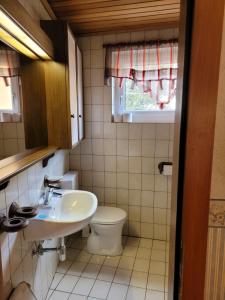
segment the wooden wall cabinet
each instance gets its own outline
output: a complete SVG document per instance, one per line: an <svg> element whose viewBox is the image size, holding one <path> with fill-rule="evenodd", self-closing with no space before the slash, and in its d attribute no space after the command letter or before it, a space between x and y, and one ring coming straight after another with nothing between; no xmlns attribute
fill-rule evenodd
<svg viewBox="0 0 225 300"><path fill-rule="evenodd" d="M82 56L72 32L66 22L53 20L49 21L41 21L41 26L53 43L54 49L54 55L55 61L45 63L45 81L47 113L48 133L48 141L49 145L56 145L62 148L70 149L77 145L83 137L83 103L82 80Z"/></svg>
<svg viewBox="0 0 225 300"><path fill-rule="evenodd" d="M83 98L82 75L82 56L72 32L66 22L53 20L55 21L41 21L41 25L43 29L52 41L54 48L54 61L39 61L23 60L21 68L21 74L23 94L23 105L25 109L24 122L27 148L31 148L46 144L64 149L71 149L77 145L83 138L84 133L83 124Z"/></svg>

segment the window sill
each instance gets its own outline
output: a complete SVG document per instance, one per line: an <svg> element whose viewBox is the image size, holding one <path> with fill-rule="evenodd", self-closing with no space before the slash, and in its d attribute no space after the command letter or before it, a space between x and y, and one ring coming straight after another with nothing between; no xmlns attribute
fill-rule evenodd
<svg viewBox="0 0 225 300"><path fill-rule="evenodd" d="M138 111L134 112L126 113L125 114L118 116L114 116L113 118L113 122L116 123L174 123L175 121L175 111L142 111L136 112Z"/></svg>

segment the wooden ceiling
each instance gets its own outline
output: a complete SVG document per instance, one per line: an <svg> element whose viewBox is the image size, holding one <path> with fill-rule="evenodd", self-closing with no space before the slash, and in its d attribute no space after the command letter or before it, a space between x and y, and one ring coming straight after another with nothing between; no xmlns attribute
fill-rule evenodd
<svg viewBox="0 0 225 300"><path fill-rule="evenodd" d="M74 32L78 34L85 34L115 31L120 31L157 28L166 28L178 25L180 8L180 0L48 0L49 3L55 14L59 19L66 20L69 22Z"/></svg>

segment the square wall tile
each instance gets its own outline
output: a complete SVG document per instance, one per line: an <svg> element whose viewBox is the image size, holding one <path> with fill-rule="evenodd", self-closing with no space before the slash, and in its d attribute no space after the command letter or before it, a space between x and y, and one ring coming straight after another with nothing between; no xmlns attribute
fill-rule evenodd
<svg viewBox="0 0 225 300"><path fill-rule="evenodd" d="M143 124L142 127L142 139L153 139L154 141L156 134L156 125L154 124Z"/></svg>
<svg viewBox="0 0 225 300"><path fill-rule="evenodd" d="M93 87L91 88L90 89L91 96L92 100L91 103L95 105L99 104L103 104L104 103L103 100L103 87Z"/></svg>
<svg viewBox="0 0 225 300"><path fill-rule="evenodd" d="M128 187L129 182L129 178L128 173L117 173L117 188L123 189L127 189Z"/></svg>
<svg viewBox="0 0 225 300"><path fill-rule="evenodd" d="M129 174L129 189L136 189L141 190L141 174Z"/></svg>
<svg viewBox="0 0 225 300"><path fill-rule="evenodd" d="M105 139L104 142L104 154L107 155L116 155L116 144L117 146L116 140L112 139Z"/></svg>
<svg viewBox="0 0 225 300"><path fill-rule="evenodd" d="M120 204L128 204L128 189L122 189L118 188L118 181L117 183L117 203Z"/></svg>
<svg viewBox="0 0 225 300"><path fill-rule="evenodd" d="M117 155L122 156L128 156L128 140L117 140Z"/></svg>
<svg viewBox="0 0 225 300"><path fill-rule="evenodd" d="M142 206L153 207L154 199L154 192L152 191L142 191L141 194L141 204Z"/></svg>
<svg viewBox="0 0 225 300"><path fill-rule="evenodd" d="M115 139L116 137L116 124L114 123L105 123L104 126L104 138L107 139Z"/></svg>
<svg viewBox="0 0 225 300"><path fill-rule="evenodd" d="M117 125L117 138L120 139L128 139L128 124L124 123L120 123L118 124Z"/></svg>
<svg viewBox="0 0 225 300"><path fill-rule="evenodd" d="M129 156L141 156L141 140L129 140Z"/></svg>
<svg viewBox="0 0 225 300"><path fill-rule="evenodd" d="M141 157L129 157L129 173L138 173L140 174L142 170L140 169L142 169L141 165L142 167L141 162Z"/></svg>
<svg viewBox="0 0 225 300"><path fill-rule="evenodd" d="M129 124L129 139L134 139L134 140L138 139L137 140L141 139L142 131L142 125L140 124Z"/></svg>
<svg viewBox="0 0 225 300"><path fill-rule="evenodd" d="M154 157L155 153L155 140L142 140L142 156L145 157Z"/></svg>
<svg viewBox="0 0 225 300"><path fill-rule="evenodd" d="M114 188L116 188L116 173L110 172L106 172L105 175L105 187Z"/></svg>
<svg viewBox="0 0 225 300"><path fill-rule="evenodd" d="M117 173L128 173L128 157L126 156L119 156L115 157L117 158L116 169L117 167Z"/></svg>

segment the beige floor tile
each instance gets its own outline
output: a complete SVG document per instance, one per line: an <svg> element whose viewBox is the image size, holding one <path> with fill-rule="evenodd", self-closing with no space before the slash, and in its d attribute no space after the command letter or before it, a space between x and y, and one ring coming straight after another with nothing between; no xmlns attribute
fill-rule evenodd
<svg viewBox="0 0 225 300"><path fill-rule="evenodd" d="M165 275L165 264L164 262L154 261L150 261L150 267L149 272L150 274L161 275Z"/></svg>
<svg viewBox="0 0 225 300"><path fill-rule="evenodd" d="M66 292L72 292L72 291L76 284L79 278L76 276L69 275L65 275L60 282L56 288L56 290Z"/></svg>
<svg viewBox="0 0 225 300"><path fill-rule="evenodd" d="M116 269L115 267L111 267L105 266L103 265L99 273L97 278L100 280L112 282L115 274Z"/></svg>
<svg viewBox="0 0 225 300"><path fill-rule="evenodd" d="M93 278L97 278L97 276L101 267L100 265L92 264L89 263L85 268L81 275L82 277Z"/></svg>
<svg viewBox="0 0 225 300"><path fill-rule="evenodd" d="M105 260L103 264L104 265L112 267L117 267L119 263L120 257L121 256L117 256L113 257L107 256L105 259Z"/></svg>
<svg viewBox="0 0 225 300"><path fill-rule="evenodd" d="M95 281L94 279L86 278L80 278L77 283L74 289L73 288L73 293L76 294L78 294L88 296L93 286Z"/></svg>
<svg viewBox="0 0 225 300"><path fill-rule="evenodd" d="M148 273L141 272L135 271L133 271L131 278L130 285L133 286L142 288L146 288L147 282Z"/></svg>
<svg viewBox="0 0 225 300"><path fill-rule="evenodd" d="M125 300L128 288L128 286L126 285L124 285L113 283L111 287L108 295L107 300Z"/></svg>
<svg viewBox="0 0 225 300"><path fill-rule="evenodd" d="M150 261L148 260L136 258L133 269L136 271L144 272L148 272L149 270L149 265Z"/></svg>
<svg viewBox="0 0 225 300"><path fill-rule="evenodd" d="M152 247L153 249L164 250L166 249L166 242L165 241L153 240L153 246Z"/></svg>
<svg viewBox="0 0 225 300"><path fill-rule="evenodd" d="M67 260L63 262L60 262L57 267L57 270L55 270L59 273L61 273L65 274L68 270L72 264L72 262Z"/></svg>
<svg viewBox="0 0 225 300"><path fill-rule="evenodd" d="M123 255L122 253L123 256L128 256L135 257L137 252L137 248L135 247L130 246L126 246L123 251Z"/></svg>
<svg viewBox="0 0 225 300"><path fill-rule="evenodd" d="M164 292L165 277L160 275L149 274L147 286L147 289L155 290Z"/></svg>
<svg viewBox="0 0 225 300"><path fill-rule="evenodd" d="M160 261L165 262L166 256L166 252L163 250L158 250L160 249L155 250L153 249L151 253L151 260L158 261Z"/></svg>
<svg viewBox="0 0 225 300"><path fill-rule="evenodd" d="M54 291L49 299L52 300L66 300L68 299L70 294L68 293L63 292L59 291Z"/></svg>
<svg viewBox="0 0 225 300"><path fill-rule="evenodd" d="M71 266L67 272L67 274L72 275L80 276L82 272L86 266L88 264L85 262L79 262L75 261Z"/></svg>
<svg viewBox="0 0 225 300"><path fill-rule="evenodd" d="M137 258L146 259L150 259L151 251L150 249L146 248L138 248L137 253Z"/></svg>
<svg viewBox="0 0 225 300"><path fill-rule="evenodd" d="M141 238L140 242L139 247L144 248L146 248L151 249L153 244L153 243L152 239L147 239Z"/></svg>
<svg viewBox="0 0 225 300"><path fill-rule="evenodd" d="M110 288L112 283L103 281L97 280L96 281L90 293L90 296L99 299L106 299Z"/></svg>
<svg viewBox="0 0 225 300"><path fill-rule="evenodd" d="M146 296L145 300L164 300L164 294L163 292L148 290L147 289Z"/></svg>
<svg viewBox="0 0 225 300"><path fill-rule="evenodd" d="M144 300L145 298L145 296L146 290L141 288L133 287L129 287L127 295L126 300Z"/></svg>
<svg viewBox="0 0 225 300"><path fill-rule="evenodd" d="M133 257L126 256L122 256L119 263L119 268L128 270L132 270L134 265L135 258Z"/></svg>
<svg viewBox="0 0 225 300"><path fill-rule="evenodd" d="M130 237L128 237L127 240L126 244L127 246L138 247L140 242L140 238Z"/></svg>
<svg viewBox="0 0 225 300"><path fill-rule="evenodd" d="M130 281L131 275L131 270L117 269L113 282L122 284L126 284L128 285Z"/></svg>
<svg viewBox="0 0 225 300"><path fill-rule="evenodd" d="M83 262L89 262L89 259L90 261L92 255L86 251L84 250L83 250L77 255L76 260L76 261Z"/></svg>
<svg viewBox="0 0 225 300"><path fill-rule="evenodd" d="M92 256L89 262L95 264L97 264L102 265L105 259L105 256L97 255L92 255Z"/></svg>

